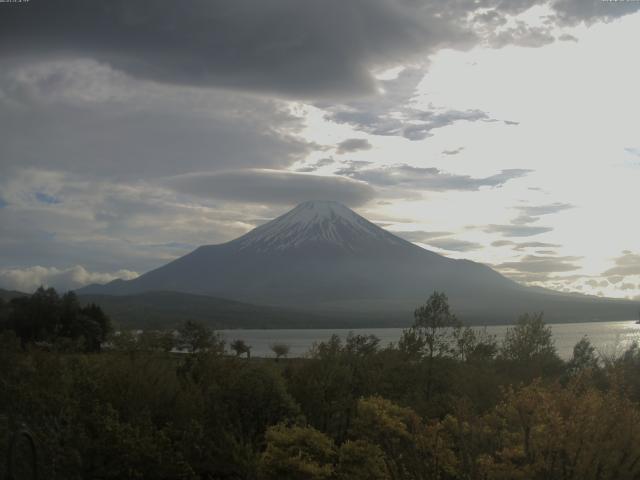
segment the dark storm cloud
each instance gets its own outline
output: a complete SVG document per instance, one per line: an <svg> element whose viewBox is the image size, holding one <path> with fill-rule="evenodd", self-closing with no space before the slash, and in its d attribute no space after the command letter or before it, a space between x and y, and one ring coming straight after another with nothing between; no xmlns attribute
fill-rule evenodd
<svg viewBox="0 0 640 480"><path fill-rule="evenodd" d="M308 153L312 146L295 135L303 123L278 102L237 94L230 96L221 91L165 86L132 79L92 60L77 60L61 62L44 62L20 66L2 62L0 73L0 130L2 134L0 152L4 166L34 167L123 178L162 176L204 169L253 167L272 168L286 167Z"/></svg>
<svg viewBox="0 0 640 480"><path fill-rule="evenodd" d="M360 151L372 149L372 146L367 139L351 138L353 139L348 139L341 142L337 145L336 152L338 154L342 154Z"/></svg>
<svg viewBox="0 0 640 480"><path fill-rule="evenodd" d="M293 0L183 0L178 2L171 0L32 0L20 4L0 3L0 52L6 55L59 55L96 58L134 75L165 82L268 91L300 96L341 95L374 91L375 81L370 73L372 68L398 64L419 55L423 58L440 48L467 48L479 43L497 46L508 44L538 46L552 40L549 33L553 27L612 18L636 11L638 2L603 2L599 0L557 0L550 3L552 11L544 26L530 27L520 21L506 29L507 18L547 1L495 0L445 2L418 2L411 0L328 0L321 2Z"/></svg>
<svg viewBox="0 0 640 480"><path fill-rule="evenodd" d="M345 178L302 174L276 171L254 170L244 170L215 173L198 173L172 178L167 181L167 185L182 193L207 198L221 199L230 201L293 205L311 199L331 199L352 206L357 206L365 203L373 198L375 193L372 187L364 183Z"/></svg>
<svg viewBox="0 0 640 480"><path fill-rule="evenodd" d="M475 37L460 24L461 19L448 16L435 20L443 10L439 3L418 5L411 1L365 0L309 2L296 0L235 0L231 2L219 0L139 0L134 2L126 0L34 0L17 8L3 8L0 24L3 46L11 39L10 52L60 53L97 58L135 75L166 82L194 85L212 85L235 88L276 92L299 96L372 92L374 83L369 71L372 66L396 62L418 52L424 52L446 44L467 44Z"/></svg>
<svg viewBox="0 0 640 480"><path fill-rule="evenodd" d="M476 178L466 175L460 175L443 172L436 168L428 168L416 167L404 164L373 168L361 168L350 166L340 169L336 173L348 176L354 179L368 182L373 185L385 187L401 187L409 189L440 191L456 190L461 191L474 191L484 187L499 187L510 180L522 177L528 174L531 170L517 169L503 170L499 173L485 178Z"/></svg>

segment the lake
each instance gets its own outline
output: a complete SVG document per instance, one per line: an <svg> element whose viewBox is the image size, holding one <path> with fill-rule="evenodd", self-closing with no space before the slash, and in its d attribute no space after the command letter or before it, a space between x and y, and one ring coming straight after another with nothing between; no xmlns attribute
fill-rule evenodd
<svg viewBox="0 0 640 480"><path fill-rule="evenodd" d="M381 345L385 346L391 342L397 342L401 335L403 328L361 328L359 329L290 329L256 330L247 329L227 330L220 331L228 342L237 339L242 339L252 347L252 357L274 357L269 345L279 342L290 346L290 357L299 357L308 352L314 342L326 341L335 333L343 339L351 332L364 335L374 335L381 339ZM598 322L559 324L549 324L552 330L556 347L561 358L566 360L571 358L574 345L586 335L598 351L607 354L621 353L635 340L640 341L640 326L632 320L615 322ZM499 326L487 326L487 332L496 336L499 342L509 327L513 329L513 325L501 325Z"/></svg>

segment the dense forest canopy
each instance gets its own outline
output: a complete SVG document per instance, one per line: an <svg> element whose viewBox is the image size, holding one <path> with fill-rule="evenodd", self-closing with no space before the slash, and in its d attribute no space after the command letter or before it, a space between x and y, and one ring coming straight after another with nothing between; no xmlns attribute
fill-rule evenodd
<svg viewBox="0 0 640 480"><path fill-rule="evenodd" d="M573 359L564 363L557 355L550 332L541 314L523 315L501 342L482 331L466 328L451 314L446 296L437 292L415 311L415 326L406 330L398 343L385 346L376 337L351 334L344 341L336 336L315 345L305 358L287 358L287 345L272 345L278 359L250 358L250 345L236 339L230 351L217 333L197 322L186 322L175 332L112 333L108 319L97 306L80 307L72 293L60 296L54 291L41 289L31 297L0 304L0 453L6 455L10 435L26 423L32 431L38 448L41 479L328 479L631 479L640 476L640 349L635 344L620 356L601 357L585 337L575 346Z"/></svg>

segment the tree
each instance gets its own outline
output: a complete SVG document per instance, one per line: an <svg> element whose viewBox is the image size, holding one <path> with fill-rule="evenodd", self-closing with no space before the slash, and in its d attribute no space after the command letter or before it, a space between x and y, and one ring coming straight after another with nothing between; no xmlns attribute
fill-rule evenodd
<svg viewBox="0 0 640 480"><path fill-rule="evenodd" d="M41 285L30 297L13 298L10 303L12 308L9 319L10 328L15 331L20 340L24 349L28 343L43 341L49 341L55 336L57 328L59 324L60 306L60 298L53 288L44 289Z"/></svg>
<svg viewBox="0 0 640 480"><path fill-rule="evenodd" d="M447 297L444 293L440 293L436 291L429 298L425 304L417 308L414 313L414 324L412 328L417 334L418 338L424 342L424 347L426 350L426 355L430 360L437 356L451 354L452 346L453 329L460 326L458 319L450 312L450 308Z"/></svg>
<svg viewBox="0 0 640 480"><path fill-rule="evenodd" d="M367 442L380 448L388 472L393 479L418 479L452 477L456 469L457 464L450 439L439 422L425 424L417 413L410 408L400 406L382 397L362 398L358 403L357 415L349 432L350 437Z"/></svg>
<svg viewBox="0 0 640 480"><path fill-rule="evenodd" d="M577 342L573 349L573 355L567 366L571 374L576 374L586 369L597 370L599 367L599 360L595 349L587 337L585 336L578 342Z"/></svg>
<svg viewBox="0 0 640 480"><path fill-rule="evenodd" d="M347 440L340 448L338 452L338 460L335 477L336 480L388 480L391 478L386 465L383 451L378 446L362 440Z"/></svg>
<svg viewBox="0 0 640 480"><path fill-rule="evenodd" d="M462 326L457 318L451 313L447 296L443 293L435 291L424 304L416 309L414 313L414 324L409 330L405 330L399 344L401 349L405 349L410 356L416 356L425 357L427 362L426 383L426 399L431 397L434 373L434 361L436 357L448 356L455 352L454 345L455 341L454 332Z"/></svg>
<svg viewBox="0 0 640 480"><path fill-rule="evenodd" d="M172 331L150 330L146 330L137 336L137 342L139 345L139 349L145 351L159 351L167 353L171 351L175 347L176 341Z"/></svg>
<svg viewBox="0 0 640 480"><path fill-rule="evenodd" d="M222 353L224 350L224 342L219 335L210 328L202 323L188 319L181 327L178 331L177 344L178 348L193 353L199 352L200 353L208 352L215 353Z"/></svg>
<svg viewBox="0 0 640 480"><path fill-rule="evenodd" d="M237 339L230 343L230 347L236 354L236 356L240 356L246 353L248 359L250 359L250 351L252 347L247 344L243 339Z"/></svg>
<svg viewBox="0 0 640 480"><path fill-rule="evenodd" d="M486 329L478 330L469 327L454 328L453 332L455 356L462 361L489 359L493 358L496 354L498 349L495 335L489 334Z"/></svg>
<svg viewBox="0 0 640 480"><path fill-rule="evenodd" d="M267 446L260 460L259 469L259 479L264 480L328 480L333 477L336 452L333 442L329 437L311 427L289 426L281 424L269 428L266 434Z"/></svg>
<svg viewBox="0 0 640 480"><path fill-rule="evenodd" d="M275 343L270 346L270 347L276 356L276 362L277 360L278 362L281 357L285 357L289 354L290 350L290 346L288 344L280 343Z"/></svg>
<svg viewBox="0 0 640 480"><path fill-rule="evenodd" d="M507 330L503 342L501 350L501 356L506 359L518 362L526 362L536 359L552 357L558 357L552 336L551 328L545 325L542 312L531 315L527 313L519 317L516 326Z"/></svg>

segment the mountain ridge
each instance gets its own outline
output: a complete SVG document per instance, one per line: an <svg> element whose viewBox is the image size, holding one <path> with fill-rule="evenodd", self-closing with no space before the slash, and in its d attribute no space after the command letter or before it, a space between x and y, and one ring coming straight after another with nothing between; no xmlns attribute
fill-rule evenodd
<svg viewBox="0 0 640 480"><path fill-rule="evenodd" d="M550 313L550 321L574 321L591 318L618 319L633 318L631 302L588 297L578 298L551 291L547 293L516 283L481 263L448 258L411 243L377 226L342 204L329 201L307 202L233 240L222 244L201 246L188 254L132 280L122 280L78 290L82 294L128 295L160 290L212 296L248 303L341 315L371 315L372 319L387 316L411 319L411 313L433 290L444 291L458 311L471 321L494 319L488 323L510 323L522 312L544 310Z"/></svg>

